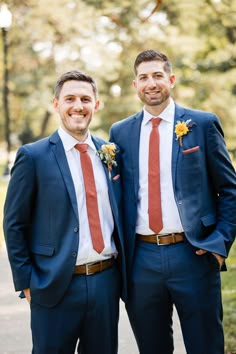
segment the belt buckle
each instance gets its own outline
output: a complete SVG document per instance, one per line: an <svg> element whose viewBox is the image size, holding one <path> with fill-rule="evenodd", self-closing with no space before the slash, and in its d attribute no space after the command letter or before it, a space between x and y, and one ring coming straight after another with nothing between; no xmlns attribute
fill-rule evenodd
<svg viewBox="0 0 236 354"><path fill-rule="evenodd" d="M162 246L165 244L160 243L160 237L157 233L156 238L156 242L158 246Z"/></svg>
<svg viewBox="0 0 236 354"><path fill-rule="evenodd" d="M87 264L85 265L86 275L90 275L93 274L93 273L89 271L89 266L92 264Z"/></svg>

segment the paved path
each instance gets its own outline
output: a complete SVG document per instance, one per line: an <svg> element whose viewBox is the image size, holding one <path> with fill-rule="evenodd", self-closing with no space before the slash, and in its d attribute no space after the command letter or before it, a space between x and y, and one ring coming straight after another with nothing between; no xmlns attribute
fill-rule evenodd
<svg viewBox="0 0 236 354"><path fill-rule="evenodd" d="M10 269L5 249L2 247L0 250L0 317L1 321L0 332L0 354L31 354L31 348L30 319L29 308L27 302L18 298L18 294L14 292ZM130 328L125 309L124 308L123 303L121 303L121 310L119 328L119 336L120 340L119 345L119 354L138 354L138 352L132 332ZM185 354L179 323L175 313L174 320L175 346L175 354Z"/></svg>

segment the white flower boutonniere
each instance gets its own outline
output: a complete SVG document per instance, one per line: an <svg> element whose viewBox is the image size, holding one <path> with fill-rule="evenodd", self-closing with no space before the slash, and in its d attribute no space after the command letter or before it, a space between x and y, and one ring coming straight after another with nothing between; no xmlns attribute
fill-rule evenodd
<svg viewBox="0 0 236 354"><path fill-rule="evenodd" d="M191 123L191 119L190 119L186 121L177 121L175 128L176 140L179 140L179 143L181 147L183 144L182 139L183 141L183 136L188 134L188 133L192 131L190 128L196 123Z"/></svg>
<svg viewBox="0 0 236 354"><path fill-rule="evenodd" d="M109 172L111 171L113 166L115 167L117 166L116 157L117 149L114 143L110 143L106 144L103 144L99 150L97 152L98 155L101 160L102 161L106 164Z"/></svg>

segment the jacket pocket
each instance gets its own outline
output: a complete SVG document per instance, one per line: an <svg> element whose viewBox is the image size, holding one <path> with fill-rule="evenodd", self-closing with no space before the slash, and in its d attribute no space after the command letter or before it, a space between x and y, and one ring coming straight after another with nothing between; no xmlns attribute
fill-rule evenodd
<svg viewBox="0 0 236 354"><path fill-rule="evenodd" d="M115 175L113 178L112 176L112 181L116 181L117 180L120 178L120 175L119 174Z"/></svg>
<svg viewBox="0 0 236 354"><path fill-rule="evenodd" d="M46 256L52 256L54 252L54 247L49 245L35 244L33 244L31 248L31 252L35 254Z"/></svg>
<svg viewBox="0 0 236 354"><path fill-rule="evenodd" d="M216 215L214 214L207 214L209 215L204 215L206 216L201 217L201 221L204 226L206 227L214 225L216 222Z"/></svg>
<svg viewBox="0 0 236 354"><path fill-rule="evenodd" d="M200 148L199 146L197 146L184 150L182 150L182 153L185 154L189 154L197 151L201 149Z"/></svg>

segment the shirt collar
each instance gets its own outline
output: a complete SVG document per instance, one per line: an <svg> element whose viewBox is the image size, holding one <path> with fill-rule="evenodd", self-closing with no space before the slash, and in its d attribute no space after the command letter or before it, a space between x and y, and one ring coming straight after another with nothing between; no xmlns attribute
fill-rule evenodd
<svg viewBox="0 0 236 354"><path fill-rule="evenodd" d="M166 108L157 116L168 123L172 123L174 120L175 109L175 105L174 101L170 96L170 102ZM154 117L154 118L157 117L150 114L144 107L143 110L143 124L146 125L150 120L150 119Z"/></svg>
<svg viewBox="0 0 236 354"><path fill-rule="evenodd" d="M90 132L88 130L88 135L85 141L81 142L76 139L68 133L61 127L59 127L58 132L59 135L62 141L62 143L66 152L67 152L73 149L76 144L85 143L83 144L88 144L90 148L92 148L95 152L96 150L96 149L91 136Z"/></svg>

